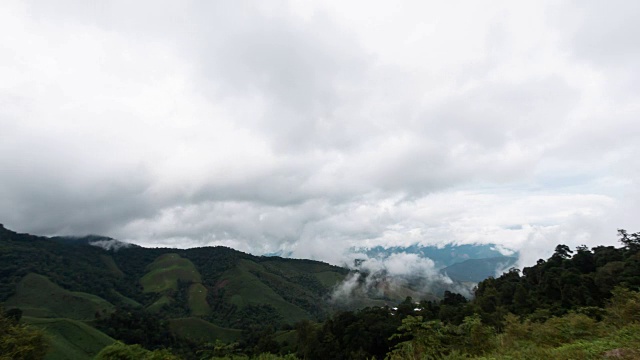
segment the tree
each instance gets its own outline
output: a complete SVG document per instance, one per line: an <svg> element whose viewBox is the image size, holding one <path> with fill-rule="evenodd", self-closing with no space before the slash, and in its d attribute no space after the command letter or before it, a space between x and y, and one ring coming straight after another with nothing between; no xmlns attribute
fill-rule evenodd
<svg viewBox="0 0 640 360"><path fill-rule="evenodd" d="M15 317L6 316L2 308L0 308L0 360L40 359L44 357L48 349L48 345L45 336L41 331L19 323Z"/></svg>
<svg viewBox="0 0 640 360"><path fill-rule="evenodd" d="M422 316L409 316L402 320L402 324L398 329L398 333L394 334L390 339L403 338L409 338L408 340L401 342L395 346L393 350L389 352L386 359L392 360L401 359L435 359L440 358L446 353L446 346L443 341L446 340L446 326L439 321L430 321L424 322Z"/></svg>
<svg viewBox="0 0 640 360"><path fill-rule="evenodd" d="M492 327L482 324L481 318L479 314L473 314L475 315L465 317L463 323L459 326L463 339L464 352L475 355L480 355L489 351L495 346L494 341L495 335L495 331Z"/></svg>
<svg viewBox="0 0 640 360"><path fill-rule="evenodd" d="M115 343L106 347L99 352L93 360L178 360L179 358L172 354L166 349L150 351L145 349L139 345L127 345L121 342L115 342Z"/></svg>
<svg viewBox="0 0 640 360"><path fill-rule="evenodd" d="M573 252L568 246L563 244L560 244L556 246L555 251L552 257L555 258L567 259L571 257L570 253L574 253Z"/></svg>
<svg viewBox="0 0 640 360"><path fill-rule="evenodd" d="M572 257L573 262L573 266L579 270L583 274L594 272L596 268L595 260L594 259L594 255L585 245L581 245L576 248L576 254Z"/></svg>
<svg viewBox="0 0 640 360"><path fill-rule="evenodd" d="M513 306L515 313L523 314L529 311L529 294L526 288L522 284L518 284L514 293Z"/></svg>
<svg viewBox="0 0 640 360"><path fill-rule="evenodd" d="M618 229L618 236L620 237L619 241L629 250L636 252L640 249L640 232L629 234L626 230L622 229Z"/></svg>

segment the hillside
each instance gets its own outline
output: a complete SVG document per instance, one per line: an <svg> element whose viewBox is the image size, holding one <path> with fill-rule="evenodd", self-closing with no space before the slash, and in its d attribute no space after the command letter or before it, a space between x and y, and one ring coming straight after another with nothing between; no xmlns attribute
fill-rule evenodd
<svg viewBox="0 0 640 360"><path fill-rule="evenodd" d="M338 308L362 306L401 301L407 296L432 297L447 290L447 284L423 284L416 279L408 281L378 275L360 281L361 290L350 293L354 299L335 301L333 296L337 286L345 280L350 270L316 261L254 256L224 247L208 247L188 249L149 249L125 244L113 239L93 235L84 237L56 237L50 238L16 233L2 227L0 231L0 274L0 301L7 301L12 306L19 303L28 306L38 294L32 294L30 299L21 299L25 296L16 292L20 284L34 279L36 273L42 282L46 280L64 290L98 297L107 303L108 307L141 308L173 318L196 316L226 328L245 328L253 324L281 326L303 320L321 320Z"/></svg>
<svg viewBox="0 0 640 360"><path fill-rule="evenodd" d="M113 313L117 309L136 309L138 327L130 336L148 337L148 346L161 346L162 339L143 334L151 327L162 328L178 337L193 338L193 333L184 325L191 324L211 332L223 340L237 339L241 329L259 325L281 326L303 320L319 320L333 312L329 299L334 286L342 281L349 270L316 261L258 257L223 247L212 247L193 249L146 249L136 246L119 246L117 251L111 250L115 240L98 236L49 238L16 233L0 226L0 300L7 309L18 308L24 313L26 321L50 332L53 349L52 358L64 358L72 347L90 357L112 340L99 329L113 336L122 337L123 326L132 327L131 323L121 322L123 314L131 314L131 310ZM75 329L77 335L69 336L71 329ZM71 339L79 339L77 344L70 343ZM91 245L101 241L101 247ZM160 318L150 319L153 313Z"/></svg>
<svg viewBox="0 0 640 360"><path fill-rule="evenodd" d="M147 249L118 242L113 239L98 236L50 238L17 233L0 226L0 301L6 309L21 309L27 322L44 329L51 335L52 349L51 358L78 358L80 352L90 357L111 341L109 335L124 340L134 340L150 348L166 346L166 335L155 336L162 333L170 334L174 346L188 346L189 341L216 340L210 337L198 338L189 327L204 329L222 340L238 339L240 332L255 326L289 326L301 320L317 321L325 318L334 311L334 305L330 300L334 288L343 281L349 270L317 261L255 256L224 247L210 247L190 249ZM81 351L69 357L70 349Z"/></svg>
<svg viewBox="0 0 640 360"><path fill-rule="evenodd" d="M518 258L501 256L502 257L497 257L478 259L471 259L450 265L442 269L441 272L451 278L451 279L463 282L472 282L476 283L484 280L490 277L495 277L496 273L500 274L516 264Z"/></svg>
<svg viewBox="0 0 640 360"><path fill-rule="evenodd" d="M23 278L19 282L16 287L16 293L5 302L4 306L10 308L20 308L26 316L45 318L65 318L79 320L94 320L96 313L110 313L114 311L114 306L100 297L90 294L79 292L74 292L66 290L51 282L47 277L33 273L29 273Z"/></svg>
<svg viewBox="0 0 640 360"><path fill-rule="evenodd" d="M93 356L106 346L113 344L115 340L107 335L82 321L73 320L68 318L46 318L24 317L24 322L39 329L44 330L48 336L50 349L45 359L50 360L79 359L85 359Z"/></svg>
<svg viewBox="0 0 640 360"><path fill-rule="evenodd" d="M100 298L111 307L123 307L140 306L157 311L161 310L171 316L205 316L227 325L241 322L244 312L254 311L256 307L285 322L322 317L329 312L328 304L324 305L334 286L347 276L348 270L316 261L258 257L223 247L211 247L192 249L146 249L134 246L121 248L115 252L88 244L107 239L94 236L86 238L57 237L49 238L17 233L0 227L0 300L12 306L18 304L29 306L40 297L47 298L51 287L60 287L52 293L61 293L60 297L68 297L72 292L88 294ZM34 283L33 286L24 286L25 282ZM79 299L83 296L76 295L69 298ZM55 313L59 310L47 309Z"/></svg>
<svg viewBox="0 0 640 360"><path fill-rule="evenodd" d="M581 354L579 358L595 358L618 347L626 354L640 354L632 334L639 321L640 285L640 234L620 233L623 248L601 246L571 250L566 245L558 245L553 256L523 270L512 269L500 276L486 279L478 283L472 300L450 290L455 285L418 278L397 279L384 272L368 273L353 271L316 261L254 256L224 247L185 249L149 249L133 246L121 246L117 251L91 245L80 238L64 241L14 232L0 227L0 295L5 309L25 315L21 321L46 331L51 347L48 359L90 358L103 349L127 349L127 345L112 343L115 339L160 353L167 347L177 356L187 359L271 353L294 353L302 359L358 359L407 358L407 348L437 358L464 353L465 357L489 354L497 358L511 359L518 352L526 353L528 358L574 358L572 354ZM487 259L471 259L451 265L444 271L454 278L470 272L488 273L504 262L505 256ZM443 298L434 297L434 292L444 292ZM574 341L584 341L577 347L571 347ZM428 342L437 338L437 346ZM596 357L584 356L588 351Z"/></svg>

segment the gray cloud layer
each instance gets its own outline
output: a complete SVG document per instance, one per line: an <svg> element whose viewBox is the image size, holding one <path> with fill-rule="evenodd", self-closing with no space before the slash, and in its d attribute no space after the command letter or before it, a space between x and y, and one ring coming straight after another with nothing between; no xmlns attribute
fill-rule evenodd
<svg viewBox="0 0 640 360"><path fill-rule="evenodd" d="M144 245L181 247L222 244L257 253L291 251L294 256L341 262L345 250L353 246L456 242L495 242L523 251L527 263L549 253L559 241L572 245L614 242L616 227L638 228L638 203L639 85L638 6L624 2L499 2L489 5L470 2L431 3L341 2L100 2L71 1L54 3L8 1L0 5L0 169L0 221L17 230L43 234L98 233Z"/></svg>

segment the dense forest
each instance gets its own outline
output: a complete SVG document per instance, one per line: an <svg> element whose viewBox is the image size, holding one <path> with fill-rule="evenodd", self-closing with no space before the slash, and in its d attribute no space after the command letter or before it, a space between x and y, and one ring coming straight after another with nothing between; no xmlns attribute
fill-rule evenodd
<svg viewBox="0 0 640 360"><path fill-rule="evenodd" d="M136 248L128 250L139 261L124 261L114 252L113 257L120 272L105 270L100 280L96 280L95 259L104 254L100 249L88 250L85 258L69 259L62 255L44 261L53 269L59 261L69 270L65 273L51 272L51 280L62 285L69 284L112 301L115 306L99 311L86 322L116 341L105 347L95 356L99 359L366 359L563 359L640 358L640 233L618 232L621 246L578 247L574 249L558 244L552 256L520 271L513 268L499 277L487 279L477 284L472 300L448 290L440 300L415 299L408 297L396 305L366 307L358 310L338 311L326 308L313 311L314 304L328 289L317 277L291 270L292 264L310 267L324 266L315 262L268 264L274 268L259 275L276 283L282 279L271 276L277 272L291 279L291 284L306 284L298 294L293 293L288 297L302 309L309 309L308 317L292 323L284 321L272 305L254 305L234 308L234 303L219 301L225 295L215 294L210 297L214 310L200 317L216 324L234 324L237 332L222 332L214 339L204 339L175 331L174 314L186 314L191 310L177 306L186 302L173 301L164 305L161 312L153 312L134 303L151 303L159 294L140 290L140 282L125 278L142 279L149 270L149 264L157 264L158 257L175 265L179 259L162 257L162 249L146 252ZM5 305L0 332L2 353L43 355L42 333L20 321L20 306L9 307ZM13 251L2 253L2 294L7 300L23 276L33 271L31 262L27 262L15 251L19 246L2 241L2 247ZM224 273L230 264L254 258L227 248L216 258L189 256L190 261L209 272L209 279ZM193 282L181 281L171 290L173 299L184 295ZM45 250L51 243L35 236L25 249L36 243ZM132 294L125 302L116 294ZM49 255L35 253L31 259Z"/></svg>
<svg viewBox="0 0 640 360"><path fill-rule="evenodd" d="M441 301L415 301L409 297L395 308L379 307L339 313L319 325L305 321L296 325L296 343L292 348L260 347L265 342L245 342L238 345L246 354L254 356L264 351L285 353L290 351L302 359L458 359L476 357L511 359L540 359L601 358L607 356L619 358L640 358L640 265L640 233L630 234L621 229L618 234L623 247L600 246L589 249L584 245L572 250L565 245L558 245L551 257L523 270L512 269L499 277L486 279L478 284L473 300L469 300L458 294L447 292Z"/></svg>

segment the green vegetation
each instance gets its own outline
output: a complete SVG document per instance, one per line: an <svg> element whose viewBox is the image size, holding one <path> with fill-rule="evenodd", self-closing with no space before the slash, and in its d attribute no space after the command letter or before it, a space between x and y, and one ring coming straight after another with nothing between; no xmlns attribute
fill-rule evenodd
<svg viewBox="0 0 640 360"><path fill-rule="evenodd" d="M276 276L265 271L261 265L244 260L240 260L239 265L235 268L224 274L223 277L229 279L224 288L226 292L230 295L229 302L241 310L254 306L268 306L274 310L278 317L281 317L284 322L291 323L311 317L304 310L293 304L287 301L277 293L274 287L269 286L269 282L281 281L285 282L285 284L279 284L281 288L287 285L285 280L280 280Z"/></svg>
<svg viewBox="0 0 640 360"><path fill-rule="evenodd" d="M15 294L17 285L29 273L43 274L53 283L66 290L81 292L96 295L117 305L117 300L112 298L111 290L115 289L122 294L132 294L137 292L137 284L120 279L99 260L100 256L109 253L103 249L85 244L59 242L48 238L24 234L19 234L0 226L0 301L5 301L10 297Z"/></svg>
<svg viewBox="0 0 640 360"><path fill-rule="evenodd" d="M69 319L44 319L24 317L25 322L35 328L43 330L47 335L47 339L49 346L49 351L46 357L47 360L78 359L88 358L95 355L106 346L112 344L115 340L96 329L80 321Z"/></svg>
<svg viewBox="0 0 640 360"><path fill-rule="evenodd" d="M126 307L131 307L138 308L143 306L138 302L121 294L117 291L112 289L111 293L113 296L113 298L117 299L117 303L122 305Z"/></svg>
<svg viewBox="0 0 640 360"><path fill-rule="evenodd" d="M461 325L446 324L440 321L426 321L420 317L409 316L404 320L397 337L405 337L409 339L396 345L386 358L391 360L402 359L460 359L464 358L487 359L598 359L609 356L626 359L636 359L640 354L640 325L638 312L640 305L640 293L619 288L603 313L600 321L579 312L572 312L559 317L552 317L543 322L536 322L529 319L510 314L505 317L502 333L496 333L494 328L482 323L478 315L466 317ZM623 314L636 316L619 317Z"/></svg>
<svg viewBox="0 0 640 360"><path fill-rule="evenodd" d="M81 320L94 320L96 313L108 313L114 311L114 306L103 299L97 296L80 292L73 292L65 290L50 281L47 277L38 274L28 273L17 285L16 294L10 298L5 302L5 306L10 307L18 307L28 316L47 318L65 318Z"/></svg>
<svg viewBox="0 0 640 360"><path fill-rule="evenodd" d="M559 245L550 260L539 260L535 266L525 268L523 272L513 269L497 278L490 278L478 284L474 299L469 301L457 293L445 292L443 300L415 302L409 297L394 310L385 307L338 313L323 323L301 322L296 326L297 340L293 347L280 346L270 352L294 351L299 358L312 359L469 359L599 359L605 356L632 359L640 357L640 292L640 237L620 232L624 248L604 247L587 248L581 245L574 251L563 245ZM245 353L256 355L266 350L255 341L244 344ZM262 342L273 335L262 333Z"/></svg>
<svg viewBox="0 0 640 360"><path fill-rule="evenodd" d="M63 241L15 233L0 227L0 298L9 310L2 316L0 338L1 354L9 353L18 359L22 350L27 358L41 358L49 342L48 359L69 358L88 359L100 352L97 358L198 359L466 359L561 359L640 358L640 233L619 232L622 248L598 246L590 249L582 245L574 250L559 244L551 257L523 270L512 269L499 277L479 282L472 300L446 290L440 300L427 295L420 301L415 301L420 294L407 289L394 290L394 296L405 295L406 299L393 308L382 303L398 304L392 297L375 299L382 305L351 311L339 311L327 300L334 286L344 280L348 270L314 261L258 257L222 247L181 250L132 247L109 251L73 241Z"/></svg>
<svg viewBox="0 0 640 360"><path fill-rule="evenodd" d="M323 287L327 288L331 288L335 286L344 280L344 274L332 271L321 271L314 274Z"/></svg>
<svg viewBox="0 0 640 360"><path fill-rule="evenodd" d="M115 262L111 256L105 255L100 255L100 259L104 262L105 266L111 271L111 273L115 275L116 277L121 278L125 276L125 274L120 270Z"/></svg>
<svg viewBox="0 0 640 360"><path fill-rule="evenodd" d="M193 317L188 318L174 319L169 320L169 327L173 333L180 337L203 343L213 343L217 340L227 343L232 343L241 340L241 330L224 328L217 326L199 318Z"/></svg>
<svg viewBox="0 0 640 360"><path fill-rule="evenodd" d="M178 281L199 283L201 280L201 276L192 262L184 258L177 254L172 253L162 255L147 267L149 271L139 280L144 289L144 292L153 292L158 293L170 290L177 290L178 286Z"/></svg>
<svg viewBox="0 0 640 360"><path fill-rule="evenodd" d="M117 342L106 347L96 355L95 360L175 360L180 359L167 350L159 350L149 351L138 345L126 345L120 342Z"/></svg>
<svg viewBox="0 0 640 360"><path fill-rule="evenodd" d="M40 359L44 357L48 350L46 339L43 332L26 325L19 323L22 315L20 311L4 311L0 306L0 360L21 360Z"/></svg>
<svg viewBox="0 0 640 360"><path fill-rule="evenodd" d="M343 279L348 270L315 261L257 257L224 247L188 249L144 249L133 245L113 252L87 244L98 237L74 238L50 238L15 233L0 226L0 300L10 307L23 309L28 321L45 330L52 344L50 356L83 358L82 353L90 355L113 338L130 345L137 344L151 350L168 347L188 358L206 346L196 337L192 341L180 325L191 321L212 334L205 341L237 341L261 333L258 328L265 326L275 329L291 325L300 319L321 320L332 311L327 299L334 285ZM106 336L96 335L88 330L96 328ZM263 292L269 295L261 301Z"/></svg>
<svg viewBox="0 0 640 360"><path fill-rule="evenodd" d="M206 300L208 291L206 287L199 283L195 283L190 285L188 291L188 305L191 311L191 314L195 316L205 316L210 315L211 311L210 307Z"/></svg>
<svg viewBox="0 0 640 360"><path fill-rule="evenodd" d="M168 296L163 294L160 298L146 308L147 311L153 313L158 313L162 311L166 308L172 303L172 299Z"/></svg>

